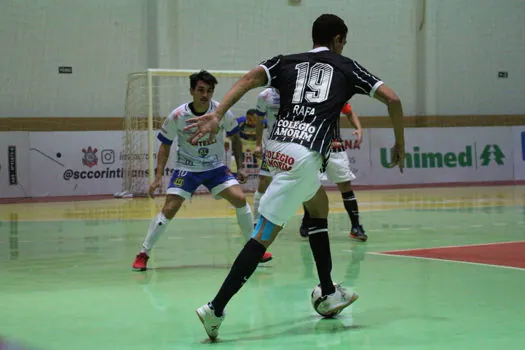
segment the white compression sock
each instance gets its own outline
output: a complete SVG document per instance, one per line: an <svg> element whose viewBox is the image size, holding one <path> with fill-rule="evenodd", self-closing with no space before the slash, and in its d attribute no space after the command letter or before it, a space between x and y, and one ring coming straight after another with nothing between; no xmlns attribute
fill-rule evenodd
<svg viewBox="0 0 525 350"><path fill-rule="evenodd" d="M250 239L253 232L253 228L252 215L251 209L248 203L244 207L240 208L236 208L237 221L243 235L247 241Z"/></svg>
<svg viewBox="0 0 525 350"><path fill-rule="evenodd" d="M256 191L254 194L253 200L254 206L254 218L253 222L256 223L259 221L260 215L259 210L260 200L264 193L263 193Z"/></svg>
<svg viewBox="0 0 525 350"><path fill-rule="evenodd" d="M171 219L167 219L161 211L152 221L149 227L147 235L143 243L141 252L144 252L149 255L151 250L165 230Z"/></svg>

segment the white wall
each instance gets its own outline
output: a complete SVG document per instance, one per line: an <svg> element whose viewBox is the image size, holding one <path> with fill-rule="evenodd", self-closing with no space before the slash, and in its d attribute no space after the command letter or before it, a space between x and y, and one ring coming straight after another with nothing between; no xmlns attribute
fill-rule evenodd
<svg viewBox="0 0 525 350"><path fill-rule="evenodd" d="M415 74L416 0L381 0L373 1L351 0L326 0L322 1L304 0L300 6L289 6L287 0L267 0L263 1L247 0L179 0L168 12L177 25L170 27L173 46L171 52L172 61L180 68L236 69L247 70L253 68L262 60L278 54L305 51L311 49L311 24L320 14L328 12L340 14L349 27L348 42L344 54L358 60L361 64L386 81L405 99L406 114L415 114ZM383 106L364 97L358 97L354 105L361 114L372 115L385 115L386 111ZM211 21L203 19L202 11L213 16Z"/></svg>
<svg viewBox="0 0 525 350"><path fill-rule="evenodd" d="M27 1L5 0L1 2L0 19L0 46L2 53L0 57L0 115L13 117L42 116L123 116L124 87L127 73L147 68L147 45L146 0L91 0L87 1L73 0L37 0ZM73 75L58 75L58 66L73 66Z"/></svg>
<svg viewBox="0 0 525 350"><path fill-rule="evenodd" d="M523 114L525 110L524 91L525 28L520 17L525 13L525 0L427 0L426 23L422 32L418 32L423 0L302 0L301 6L290 7L287 0L40 0L27 1L3 0L0 16L0 116L122 116L126 73L151 67L174 68L249 69L265 58L276 54L305 50L311 48L310 31L312 21L321 13L330 12L338 14L344 18L350 29L345 54L354 58L383 79L401 96L406 114ZM364 97L358 97L352 102L361 115L387 115L382 105ZM73 75L57 75L58 65L72 65ZM498 69L509 70L509 80L496 79Z"/></svg>
<svg viewBox="0 0 525 350"><path fill-rule="evenodd" d="M429 0L430 30L434 31L435 76L437 105L434 114L444 115L451 114L525 114L525 64L525 26L524 22L525 10L525 0ZM509 71L509 79L498 79L497 75L498 70Z"/></svg>

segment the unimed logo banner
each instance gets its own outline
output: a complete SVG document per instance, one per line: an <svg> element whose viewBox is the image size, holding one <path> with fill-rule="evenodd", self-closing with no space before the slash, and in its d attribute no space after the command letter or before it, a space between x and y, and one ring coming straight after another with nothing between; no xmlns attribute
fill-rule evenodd
<svg viewBox="0 0 525 350"><path fill-rule="evenodd" d="M393 131L389 129L371 129L371 145L372 177L375 184L401 184L496 181L509 181L514 179L514 148L512 142L512 130L508 127L494 127L488 128L477 127L473 128L411 128L405 130L405 144L406 148L405 171L401 175L398 170L388 168L391 161L391 148L394 142Z"/></svg>

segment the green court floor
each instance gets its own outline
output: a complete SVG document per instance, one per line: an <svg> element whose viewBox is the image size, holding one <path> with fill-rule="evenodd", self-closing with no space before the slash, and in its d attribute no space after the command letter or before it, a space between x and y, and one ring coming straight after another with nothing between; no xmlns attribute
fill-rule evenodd
<svg viewBox="0 0 525 350"><path fill-rule="evenodd" d="M355 290L360 296L359 300L336 319L324 320L317 316L311 307L309 295L317 281L315 269L308 242L297 234L300 217L296 216L271 248L275 260L259 268L229 305L218 343L210 345L194 310L214 296L243 243L233 218L186 218L174 220L158 244L150 261L152 269L144 273L131 272L131 265L150 220L121 220L17 221L16 215L0 223L0 336L37 349L196 349L212 347L218 349L462 349L525 349L525 270L445 261L370 254L389 250L518 241L525 241L525 209L521 205L454 209L413 209L372 211L361 214L370 239L365 243L352 242L348 237L349 224L345 213L331 213L330 224L334 279Z"/></svg>

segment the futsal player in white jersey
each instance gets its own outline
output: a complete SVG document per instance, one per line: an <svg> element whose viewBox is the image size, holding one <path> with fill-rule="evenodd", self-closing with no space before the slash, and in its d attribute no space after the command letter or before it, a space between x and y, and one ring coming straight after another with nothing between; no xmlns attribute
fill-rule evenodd
<svg viewBox="0 0 525 350"><path fill-rule="evenodd" d="M212 141L205 137L195 144L188 143L187 139L191 132L183 131L187 120L191 118L213 112L218 106L218 102L212 100L214 88L217 83L216 78L206 71L201 71L190 76L190 92L193 97L193 102L186 103L174 109L166 119L157 137L161 142L157 158L157 173L154 182L150 185L149 192L150 196L154 197L155 191L162 186L162 175L165 168L173 141L177 138L177 159L174 173L170 181L164 206L160 213L153 219L150 225L141 250L136 257L132 266L134 271L146 271L147 263L152 249L180 208L185 200L190 199L197 188L202 185L208 188L214 197L221 197L227 200L236 210L237 221L246 240L250 239L253 229L251 208L239 183L225 164L224 133L232 138L232 144L239 145L232 147L234 152L242 154L242 149L237 121L234 115L229 110L219 126L220 130ZM241 163L237 164L239 181L246 182L246 177ZM271 261L272 256L269 252L262 257L261 262ZM236 160L243 159L236 156Z"/></svg>

